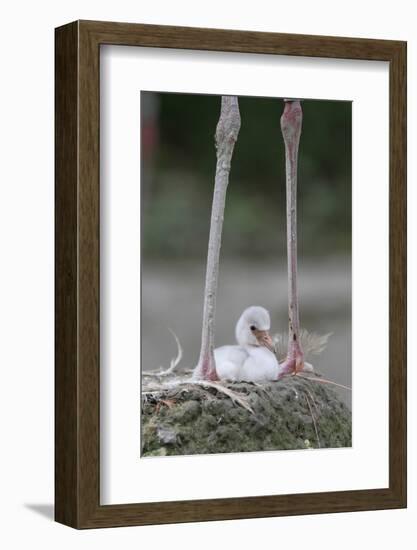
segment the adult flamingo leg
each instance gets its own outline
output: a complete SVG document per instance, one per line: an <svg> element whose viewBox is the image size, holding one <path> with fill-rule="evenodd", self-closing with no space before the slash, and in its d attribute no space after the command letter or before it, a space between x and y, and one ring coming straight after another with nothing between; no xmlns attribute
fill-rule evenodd
<svg viewBox="0 0 417 550"><path fill-rule="evenodd" d="M280 375L301 372L304 368L304 356L300 340L299 306L298 301L297 276L297 169L299 144L303 118L300 100L285 100L284 112L281 117L281 129L285 145L286 167L286 202L287 236L288 287L288 299L289 335L287 356L284 363L280 365Z"/></svg>
<svg viewBox="0 0 417 550"><path fill-rule="evenodd" d="M222 230L226 196L233 152L240 128L241 122L237 96L222 96L220 117L216 129L216 138L217 160L208 249L205 287L203 315L202 338L199 362L194 372L196 378L212 381L218 380L214 355L214 332L218 278Z"/></svg>

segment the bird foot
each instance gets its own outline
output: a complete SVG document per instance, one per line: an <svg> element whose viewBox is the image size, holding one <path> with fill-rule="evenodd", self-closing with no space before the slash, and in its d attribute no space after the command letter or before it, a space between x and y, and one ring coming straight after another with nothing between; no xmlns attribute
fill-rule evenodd
<svg viewBox="0 0 417 550"><path fill-rule="evenodd" d="M295 376L300 372L304 371L306 365L304 361L304 357L302 353L297 353L297 354L287 358L283 363L279 365L279 374L278 379L285 375L290 375Z"/></svg>
<svg viewBox="0 0 417 550"><path fill-rule="evenodd" d="M200 359L199 363L194 372L195 378L213 382L220 380L217 374L216 367L214 357L210 356L202 358L202 360Z"/></svg>

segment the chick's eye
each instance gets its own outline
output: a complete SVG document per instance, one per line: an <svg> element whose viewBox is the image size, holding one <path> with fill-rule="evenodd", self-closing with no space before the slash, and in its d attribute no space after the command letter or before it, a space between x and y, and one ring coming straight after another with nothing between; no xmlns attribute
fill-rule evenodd
<svg viewBox="0 0 417 550"><path fill-rule="evenodd" d="M257 328L253 325L251 325L250 328L251 331L255 331L256 329Z"/></svg>

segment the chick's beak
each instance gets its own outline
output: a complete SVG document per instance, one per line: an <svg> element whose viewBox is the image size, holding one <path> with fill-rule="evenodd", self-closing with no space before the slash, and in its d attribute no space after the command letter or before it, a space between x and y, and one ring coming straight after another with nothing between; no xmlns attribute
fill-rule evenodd
<svg viewBox="0 0 417 550"><path fill-rule="evenodd" d="M264 346L272 352L274 353L274 347L273 342L270 335L268 331L264 330L257 330L255 334L256 337L259 344L259 345Z"/></svg>

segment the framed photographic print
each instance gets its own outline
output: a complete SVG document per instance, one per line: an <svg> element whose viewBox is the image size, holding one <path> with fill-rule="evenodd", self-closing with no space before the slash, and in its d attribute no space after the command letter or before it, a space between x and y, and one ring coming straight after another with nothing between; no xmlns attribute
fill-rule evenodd
<svg viewBox="0 0 417 550"><path fill-rule="evenodd" d="M406 507L406 42L85 21L76 21L56 30L56 520L76 529L395 508Z"/></svg>

